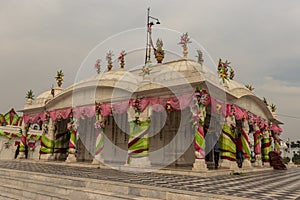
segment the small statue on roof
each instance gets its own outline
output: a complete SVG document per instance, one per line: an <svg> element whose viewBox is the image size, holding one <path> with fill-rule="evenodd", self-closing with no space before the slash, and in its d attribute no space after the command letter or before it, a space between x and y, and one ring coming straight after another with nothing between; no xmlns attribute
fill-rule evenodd
<svg viewBox="0 0 300 200"><path fill-rule="evenodd" d="M197 51L197 56L196 56L198 59L198 63L202 66L204 61L203 56L203 54L201 50L199 48Z"/></svg>

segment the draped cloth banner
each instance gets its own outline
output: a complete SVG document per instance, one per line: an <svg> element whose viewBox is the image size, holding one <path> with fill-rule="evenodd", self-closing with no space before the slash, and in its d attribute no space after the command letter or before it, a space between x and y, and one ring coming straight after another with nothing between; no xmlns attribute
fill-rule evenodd
<svg viewBox="0 0 300 200"><path fill-rule="evenodd" d="M95 150L95 159L98 161L102 161L102 152L104 148L104 128L98 128L97 131L96 143Z"/></svg>
<svg viewBox="0 0 300 200"><path fill-rule="evenodd" d="M220 136L220 148L221 152L220 153L221 159L232 161L236 161L236 149L235 136L235 132L234 130L236 126L235 121L235 119L233 114L231 111L231 106L227 104L227 108L226 121L223 126L222 130L222 134Z"/></svg>
<svg viewBox="0 0 300 200"><path fill-rule="evenodd" d="M268 130L267 132L265 129L264 134L262 141L262 160L263 162L267 162L271 161L269 159L269 152L272 151L271 140Z"/></svg>
<svg viewBox="0 0 300 200"><path fill-rule="evenodd" d="M138 158L147 157L149 154L149 140L148 136L150 124L150 120L146 120L144 121L140 121L138 125L135 121L133 121L129 122L130 128L130 135L128 145L128 155L127 164L130 164L132 158Z"/></svg>
<svg viewBox="0 0 300 200"><path fill-rule="evenodd" d="M244 152L244 156L246 159L250 159L251 155L250 144L248 135L249 131L249 127L248 122L245 118L243 121L242 119L242 136L241 136L243 147Z"/></svg>
<svg viewBox="0 0 300 200"><path fill-rule="evenodd" d="M72 128L69 130L70 135L69 146L68 153L71 154L75 154L76 150L76 137L77 133L76 129Z"/></svg>
<svg viewBox="0 0 300 200"><path fill-rule="evenodd" d="M254 143L254 152L256 156L262 155L261 154L261 144L262 134L256 122L253 126L254 132L253 131Z"/></svg>

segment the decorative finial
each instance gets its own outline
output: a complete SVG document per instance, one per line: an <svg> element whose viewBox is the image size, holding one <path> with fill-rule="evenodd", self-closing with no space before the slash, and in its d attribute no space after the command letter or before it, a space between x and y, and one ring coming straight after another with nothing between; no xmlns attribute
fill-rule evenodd
<svg viewBox="0 0 300 200"><path fill-rule="evenodd" d="M101 59L97 59L95 65L94 65L97 70L97 74L100 74L101 70L101 66L100 62L101 64Z"/></svg>
<svg viewBox="0 0 300 200"><path fill-rule="evenodd" d="M51 94L53 98L55 95L55 90L53 85L52 83L51 90Z"/></svg>
<svg viewBox="0 0 300 200"><path fill-rule="evenodd" d="M58 87L62 87L61 86L63 82L63 79L64 75L62 70L58 71L57 72L57 76L54 78L56 78Z"/></svg>
<svg viewBox="0 0 300 200"><path fill-rule="evenodd" d="M198 62L202 67L203 65L204 59L203 58L203 54L201 50L199 48L197 51L197 56L196 57L198 58Z"/></svg>
<svg viewBox="0 0 300 200"><path fill-rule="evenodd" d="M155 57L157 61L157 63L162 63L162 61L164 58L164 53L165 55L163 48L162 50L163 45L163 41L162 40L158 38L156 44L156 48L154 54L155 52Z"/></svg>
<svg viewBox="0 0 300 200"><path fill-rule="evenodd" d="M271 110L271 112L275 113L276 109L277 109L276 105L272 103L272 104L269 105L269 106Z"/></svg>
<svg viewBox="0 0 300 200"><path fill-rule="evenodd" d="M32 90L30 89L27 93L25 97L26 98L28 103L30 102L31 103L34 99L34 95Z"/></svg>
<svg viewBox="0 0 300 200"><path fill-rule="evenodd" d="M253 91L255 88L251 85L247 85L249 84L245 85L245 87L251 91Z"/></svg>
<svg viewBox="0 0 300 200"><path fill-rule="evenodd" d="M269 106L269 105L266 98L264 96L263 98L263 102L267 105L265 106Z"/></svg>
<svg viewBox="0 0 300 200"><path fill-rule="evenodd" d="M124 51L126 50L122 50L118 58L119 62L120 60L120 65L121 69L123 69L125 65L125 61L124 57L128 54Z"/></svg>
<svg viewBox="0 0 300 200"><path fill-rule="evenodd" d="M112 68L112 56L114 56L113 52L110 50L109 51L106 55L106 59L108 63L107 67L108 69L109 72Z"/></svg>
<svg viewBox="0 0 300 200"><path fill-rule="evenodd" d="M233 68L229 65L232 63L226 60L227 61L223 62L222 61L221 57L219 60L218 69L218 73L220 78L222 79L223 83L225 83L225 80L229 80L228 79L232 80L234 77L235 76ZM230 72L228 74L228 71L230 68Z"/></svg>
<svg viewBox="0 0 300 200"><path fill-rule="evenodd" d="M188 49L187 44L190 43L191 43L190 38L188 34L188 32L185 33L184 32L181 36L181 39L179 43L177 44L180 44L182 46L183 50L183 54L184 58L187 58L188 53Z"/></svg>

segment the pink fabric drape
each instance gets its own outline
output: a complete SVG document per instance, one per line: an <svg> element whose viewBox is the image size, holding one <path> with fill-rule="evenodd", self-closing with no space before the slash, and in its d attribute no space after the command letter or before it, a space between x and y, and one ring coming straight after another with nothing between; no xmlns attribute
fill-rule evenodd
<svg viewBox="0 0 300 200"><path fill-rule="evenodd" d="M238 106L234 105L235 113L235 117L237 120L241 120L243 117L244 113Z"/></svg>
<svg viewBox="0 0 300 200"><path fill-rule="evenodd" d="M113 112L118 114L122 114L127 111L132 101L133 100L126 100L128 101L117 102L119 103L114 103L112 104L112 108Z"/></svg>
<svg viewBox="0 0 300 200"><path fill-rule="evenodd" d="M105 117L111 115L112 113L112 108L111 104L102 104L100 105L101 109L101 115Z"/></svg>
<svg viewBox="0 0 300 200"><path fill-rule="evenodd" d="M66 109L53 110L49 112L51 120L53 121L57 120L57 119L60 115L63 119L67 119L72 111L72 108L64 108Z"/></svg>
<svg viewBox="0 0 300 200"><path fill-rule="evenodd" d="M272 124L271 129L274 133L280 134L282 131L282 129L278 126L274 124Z"/></svg>

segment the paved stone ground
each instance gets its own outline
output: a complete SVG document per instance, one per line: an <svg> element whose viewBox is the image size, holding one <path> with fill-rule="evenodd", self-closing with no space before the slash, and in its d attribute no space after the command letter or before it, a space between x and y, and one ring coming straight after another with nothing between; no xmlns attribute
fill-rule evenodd
<svg viewBox="0 0 300 200"><path fill-rule="evenodd" d="M291 168L287 170L280 171L276 170L253 172L237 175L224 175L213 177L208 177L204 178L200 177L174 174L148 173L132 173L114 170L112 169L103 169L87 167L60 165L48 163L36 162L35 163L18 161L0 161L0 168L6 168L18 170L61 175L94 179L113 181L150 186L180 190L192 191L202 193L207 193L248 198L251 199L262 199L266 200L283 199L300 199L300 168Z"/></svg>

